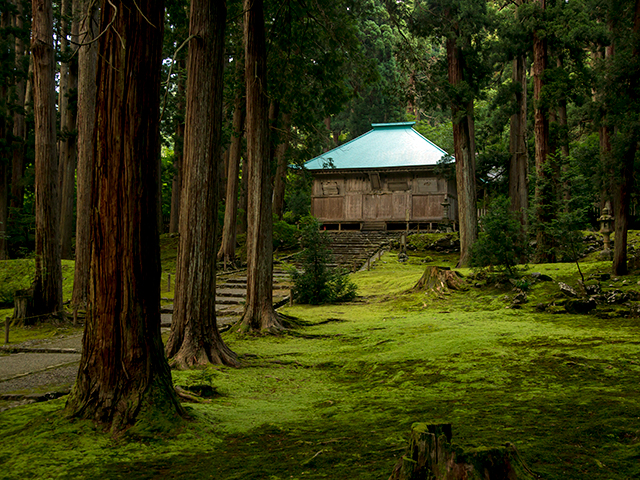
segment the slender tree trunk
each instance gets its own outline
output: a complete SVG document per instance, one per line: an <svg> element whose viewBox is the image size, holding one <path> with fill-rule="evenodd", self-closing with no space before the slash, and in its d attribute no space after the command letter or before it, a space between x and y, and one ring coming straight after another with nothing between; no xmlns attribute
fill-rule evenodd
<svg viewBox="0 0 640 480"><path fill-rule="evenodd" d="M79 371L76 384L67 402L67 413L109 425L114 432L135 424L138 419L160 426L178 417L183 411L172 385L170 370L164 354L160 332L160 263L157 221L157 171L158 167L160 74L164 7L162 0L126 0L118 3L117 11L109 0L101 3L101 13L99 50L97 111L92 186L90 296Z"/></svg>
<svg viewBox="0 0 640 480"><path fill-rule="evenodd" d="M627 138L624 138L625 149L621 159L620 174L614 188L614 199L615 237L613 267L614 275L628 275L627 256L627 241L631 199L634 185L634 165L640 134L636 128L624 125L626 132L620 132ZM636 0L634 12L634 22L632 31L635 41L632 52L636 65L640 56L640 44L638 40L640 33L640 0ZM628 88L629 101L637 106L637 89Z"/></svg>
<svg viewBox="0 0 640 480"><path fill-rule="evenodd" d="M78 8L78 17L82 22L79 29L79 37L82 44L78 53L79 71L78 94L77 143L78 156L77 167L76 234L74 285L72 303L75 309L84 307L87 302L89 285L90 247L90 222L93 162L93 139L95 123L96 99L97 89L96 76L98 44L92 41L98 34L98 10L92 0L75 1Z"/></svg>
<svg viewBox="0 0 640 480"><path fill-rule="evenodd" d="M470 260L471 248L477 239L477 216L475 166L475 145L473 107L473 99L463 106L452 102L452 106L454 148L456 163L456 174L458 205L458 211L460 235L460 255L459 266L467 266ZM454 86L459 85L464 79L464 60L455 39L447 39L447 46L449 84Z"/></svg>
<svg viewBox="0 0 640 480"><path fill-rule="evenodd" d="M216 257L210 254L215 248L217 215L210 214L217 211L218 193L217 186L221 147L223 75L224 65L223 57L226 14L226 0L191 0L190 34L196 36L191 42L188 56L187 99L184 160L185 164L182 206L180 216L180 240L177 270L175 309L169 338L166 347L166 352L172 363L179 368L187 368L210 363L232 365L237 365L237 357L224 343L218 331L216 321Z"/></svg>
<svg viewBox="0 0 640 480"><path fill-rule="evenodd" d="M230 148L228 168L224 223L221 246L218 255L218 259L223 259L225 265L235 266L235 254L237 222L239 171L240 161L242 150L242 144L245 114L244 99L244 95L239 91L237 91L234 103L233 128ZM236 70L242 76L243 68L238 60Z"/></svg>
<svg viewBox="0 0 640 480"><path fill-rule="evenodd" d="M174 174L172 182L172 188L171 207L169 233L178 233L179 229L179 224L183 173L184 143L185 130L184 113L186 107L184 98L185 94L185 76L181 73L178 78L178 97L176 127L174 139L174 159L173 164L174 170ZM178 63L180 72L184 72L186 67L182 58Z"/></svg>
<svg viewBox="0 0 640 480"><path fill-rule="evenodd" d="M567 109L567 98L563 95L558 102L557 118L560 133L559 138L560 145L561 169L563 178L561 189L565 212L569 212L571 196L571 186L568 177L570 167L569 162L569 135ZM564 63L560 55L557 60L557 65L558 69L564 69Z"/></svg>
<svg viewBox="0 0 640 480"><path fill-rule="evenodd" d="M15 54L17 77L15 88L15 98L16 107L13 113L13 148L11 176L11 207L17 209L21 209L23 205L24 193L24 187L23 183L24 171L25 148L26 142L25 104L26 84L27 86L26 74L29 69L28 62L26 66L24 61L30 57L25 51L25 46L19 35L15 36ZM17 2L17 12L15 18L15 25L17 29L22 29L24 21L23 14L23 2Z"/></svg>
<svg viewBox="0 0 640 480"><path fill-rule="evenodd" d="M54 87L55 61L53 45L53 12L50 0L33 0L32 42L31 46L34 62L34 108L35 130L35 182L36 186L35 201L36 223L36 271L34 285L34 316L60 312L62 305L62 287L61 264L58 229L58 214L56 136L55 92Z"/></svg>
<svg viewBox="0 0 640 480"><path fill-rule="evenodd" d="M283 115L282 124L283 135L281 137L281 141L276 150L276 157L277 165L274 183L273 206L273 212L279 219L283 219L284 203L284 198L286 186L288 161L287 152L289 147L291 124L291 114L287 113Z"/></svg>
<svg viewBox="0 0 640 480"><path fill-rule="evenodd" d="M9 159L7 158L7 153L4 149L0 149L0 260L8 259L7 230L8 214L9 196L8 169ZM0 142L7 144L10 140L10 126L8 123L9 116L8 101L8 82L4 79L0 77ZM10 25L10 15L8 10L1 13L0 24L0 31L7 32ZM9 39L0 39L4 47L13 47Z"/></svg>
<svg viewBox="0 0 640 480"><path fill-rule="evenodd" d="M541 96L543 85L543 77L547 64L547 50L546 39L540 36L538 32L534 32L533 45L534 67L534 125L535 147L536 186L535 191L537 231L536 261L541 262L553 262L555 258L551 237L545 231L545 227L550 221L553 215L551 202L553 193L552 181L547 172L548 168L549 142L549 126L548 109L542 105ZM545 6L545 0L536 0L544 12Z"/></svg>
<svg viewBox="0 0 640 480"><path fill-rule="evenodd" d="M267 79L263 0L244 0L245 71L246 75L248 187L247 198L247 293L245 308L241 323L243 330L272 330L282 328L272 304L273 252L272 237L273 231L272 208L272 198L269 155L270 151L267 95L266 94Z"/></svg>
<svg viewBox="0 0 640 480"><path fill-rule="evenodd" d="M70 105L69 98L77 88L77 63L74 57L65 62L61 62L60 71L60 78L59 107L62 137L59 142L60 230L61 257L65 259L73 259L72 245L74 210L75 186L75 176L77 156L76 137L76 110L74 106ZM64 0L62 4L62 25L61 50L66 58L70 54L67 36L70 29L72 42L78 43L78 22L76 16L71 14L73 5L76 12L74 3L80 0ZM71 23L68 17L72 18Z"/></svg>
<svg viewBox="0 0 640 480"><path fill-rule="evenodd" d="M7 226L8 220L9 189L8 178L8 161L0 157L0 260L5 260L9 259L8 248ZM0 134L2 134L2 126L0 126Z"/></svg>
<svg viewBox="0 0 640 480"><path fill-rule="evenodd" d="M520 91L515 94L518 112L513 114L510 119L510 150L509 179L509 195L511 202L511 209L518 214L522 226L528 225L528 157L526 139L527 92L525 56L518 56L513 61L512 81L521 86Z"/></svg>

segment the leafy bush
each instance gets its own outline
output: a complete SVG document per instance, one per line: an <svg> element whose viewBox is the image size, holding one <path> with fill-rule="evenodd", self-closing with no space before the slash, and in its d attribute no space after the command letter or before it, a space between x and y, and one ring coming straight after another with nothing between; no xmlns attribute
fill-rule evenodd
<svg viewBox="0 0 640 480"><path fill-rule="evenodd" d="M303 249L300 255L302 270L292 269L291 274L294 284L293 295L296 302L304 304L320 304L351 300L356 296L357 288L355 284L349 280L347 273L342 270L329 268L328 264L331 262L330 239L326 232L320 231L318 222L314 218L310 217L304 221L300 242Z"/></svg>
<svg viewBox="0 0 640 480"><path fill-rule="evenodd" d="M295 225L292 225L284 221L279 221L274 219L273 230L273 246L274 250L278 249L283 250L289 250L294 249L299 245L300 232Z"/></svg>
<svg viewBox="0 0 640 480"><path fill-rule="evenodd" d="M491 203L487 215L481 219L479 237L471 251L471 267L491 267L510 275L514 275L514 267L527 257L529 248L524 230L514 213L510 209L510 202L508 198L502 196L497 198Z"/></svg>

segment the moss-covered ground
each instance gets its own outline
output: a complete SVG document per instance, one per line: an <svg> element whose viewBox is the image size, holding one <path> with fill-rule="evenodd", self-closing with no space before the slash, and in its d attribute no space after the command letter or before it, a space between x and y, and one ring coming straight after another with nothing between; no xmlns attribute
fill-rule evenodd
<svg viewBox="0 0 640 480"><path fill-rule="evenodd" d="M419 278L426 264L441 264L452 259L411 255L409 263L400 264L390 252L370 271L353 274L362 295L352 303L317 307L292 306L282 312L298 319L298 326L281 336L240 336L228 331L224 339L241 356L242 368L217 367L173 374L176 385L211 385L217 391L209 403L187 404L191 417L177 429L142 438L113 437L90 422L67 419L63 414L65 398L0 412L0 478L163 478L268 479L387 479L406 446L412 422L452 422L455 442L466 447L490 446L512 441L532 470L547 480L594 479L618 480L640 478L640 320L628 316L629 307L621 306L604 315L577 315L537 311L536 303L558 301L557 280L577 286L576 264L534 265L527 271L548 274L555 282L530 283L529 302L520 309L510 308L511 286L472 279L469 270L463 270L470 287L465 291L435 295L427 292L405 293ZM640 290L638 275L601 283L604 289ZM585 275L607 272L610 264L593 262L581 266Z"/></svg>

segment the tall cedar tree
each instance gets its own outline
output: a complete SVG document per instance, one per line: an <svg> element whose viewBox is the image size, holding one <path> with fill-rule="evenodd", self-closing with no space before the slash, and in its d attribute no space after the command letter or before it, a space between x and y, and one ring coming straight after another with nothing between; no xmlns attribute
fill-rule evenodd
<svg viewBox="0 0 640 480"><path fill-rule="evenodd" d="M265 30L263 0L244 0L245 71L247 111L246 122L248 182L247 193L247 292L245 308L241 322L241 329L258 331L282 329L281 325L272 304L273 256L273 239L272 198L268 111Z"/></svg>
<svg viewBox="0 0 640 480"><path fill-rule="evenodd" d="M134 424L138 418L161 424L183 412L172 384L171 373L164 353L160 331L160 263L157 212L159 137L159 94L164 4L157 0L124 0L116 7L108 0L104 0L100 5L101 14L97 82L98 86L94 154L95 167L92 174L90 294L78 378L65 408L70 415L100 422L118 431Z"/></svg>
<svg viewBox="0 0 640 480"><path fill-rule="evenodd" d="M412 31L421 36L445 39L447 75L448 85L443 85L439 79L434 79L437 84L436 95L448 101L452 118L458 204L461 249L459 265L464 266L470 262L471 248L478 236L475 149L474 100L488 74L484 57L483 44L488 42L488 31L491 26L490 15L485 2L477 0L470 1L431 0L416 7L410 26ZM435 74L439 65L435 64L431 74Z"/></svg>
<svg viewBox="0 0 640 480"><path fill-rule="evenodd" d="M61 258L72 259L72 243L77 152L76 135L76 108L71 98L77 88L77 58L74 53L78 38L78 18L72 12L77 13L76 4L81 0L65 0L61 1L60 44L61 55L59 85L59 100L60 132L59 145L60 229Z"/></svg>
<svg viewBox="0 0 640 480"><path fill-rule="evenodd" d="M543 227L551 222L553 218L553 180L550 167L549 146L549 114L548 107L543 101L544 75L548 65L547 41L545 37L544 26L544 16L546 8L546 0L535 0L538 7L539 20L536 28L533 33L533 72L534 94L534 126L536 182L535 191L535 202L537 231L536 236L536 261L541 262L554 262L555 258L552 242L552 236L547 234Z"/></svg>
<svg viewBox="0 0 640 480"><path fill-rule="evenodd" d="M26 135L25 106L25 99L27 83L26 79L30 56L26 48L26 44L20 32L24 30L25 21L24 14L24 6L22 2L17 2L15 18L15 27L18 32L15 37L15 63L16 71L15 94L13 117L13 147L11 175L11 208L21 209L23 205L24 190L23 179L24 174Z"/></svg>
<svg viewBox="0 0 640 480"><path fill-rule="evenodd" d="M216 229L216 215L218 199L218 164L221 158L222 103L224 61L223 57L226 15L226 0L191 0L190 41L188 63L184 157L184 174L180 218L180 238L176 287L176 306L166 350L167 355L177 368L187 368L210 363L232 365L237 365L237 357L224 343L218 331L216 321L216 256L211 253L215 251Z"/></svg>
<svg viewBox="0 0 640 480"><path fill-rule="evenodd" d="M93 161L93 136L95 124L96 98L97 89L96 76L98 44L92 40L98 35L98 10L93 0L75 0L74 5L77 9L81 23L79 28L81 44L78 54L78 101L77 124L77 180L75 265L72 303L75 309L86 306L88 293L90 256L90 222Z"/></svg>
<svg viewBox="0 0 640 480"><path fill-rule="evenodd" d="M32 34L31 47L34 64L34 109L35 131L35 199L36 227L36 270L34 286L34 298L32 315L40 315L59 312L62 306L62 283L61 262L58 229L58 213L56 137L56 120L54 79L56 65L53 44L53 10L50 0L32 0Z"/></svg>
<svg viewBox="0 0 640 480"><path fill-rule="evenodd" d="M620 2L612 2L611 6L614 28L613 27L614 54L610 67L615 71L611 78L615 82L609 90L609 114L614 117L614 135L612 139L612 152L616 158L614 192L615 242L614 249L613 268L615 275L624 275L628 274L627 255L627 237L629 222L631 199L634 182L633 174L636 155L640 138L640 88L638 84L638 76L640 72L640 0ZM611 98L612 92L615 98Z"/></svg>
<svg viewBox="0 0 640 480"><path fill-rule="evenodd" d="M245 110L244 80L244 67L241 54L235 58L236 68L236 73L243 88L238 88L235 93L233 118L232 123L231 144L229 148L229 158L227 172L225 211L221 245L217 256L219 260L224 260L225 269L227 265L235 266L235 257L239 179L240 163L242 152L242 140L244 136Z"/></svg>
<svg viewBox="0 0 640 480"><path fill-rule="evenodd" d="M0 260L8 259L7 236L8 207L9 201L9 184L8 179L9 173L8 164L9 166L8 156L9 150L5 147L9 142L9 136L10 126L8 121L9 117L8 101L9 79L10 75L3 75L0 79ZM9 9L0 7L0 48L4 56L11 57L11 53L14 51L12 37L8 34L11 21L11 13ZM0 57L0 68L3 68L2 61L5 58Z"/></svg>

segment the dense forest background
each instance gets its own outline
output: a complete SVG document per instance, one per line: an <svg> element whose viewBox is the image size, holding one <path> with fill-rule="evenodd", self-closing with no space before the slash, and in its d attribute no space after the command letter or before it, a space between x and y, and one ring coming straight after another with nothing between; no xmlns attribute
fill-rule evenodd
<svg viewBox="0 0 640 480"><path fill-rule="evenodd" d="M537 235L539 260L556 260L553 240L568 229L595 228L603 206L610 200L614 217L628 216L628 226L638 226L638 197L632 183L638 171L637 148L640 105L638 98L638 4L632 1L583 0L447 1L318 0L265 2L265 22L274 216L292 225L309 212L309 182L305 172L285 169L366 132L373 122L417 121L415 128L454 156L457 142L466 142L473 153L476 206L483 212L498 196L508 196L531 235ZM4 0L0 2L1 21L0 82L0 258L17 258L32 254L35 247L35 190L32 31L31 3L16 0ZM80 48L98 34L94 4L79 0L52 1L55 58L57 166L50 175L57 175L61 257L74 258L76 246L76 185L87 176L75 175L83 140L78 137L82 104L93 100L86 94L78 96L78 87L93 74ZM184 125L189 29L189 1L169 0L166 5L161 94L161 231L177 233L183 163ZM218 211L219 225L224 225L225 204L237 198L237 234L246 230L246 176L244 172L244 56L241 1L228 1L224 47L222 149ZM465 122L470 126L471 138L455 140L454 129ZM442 168L453 174L450 157L442 159Z"/></svg>

